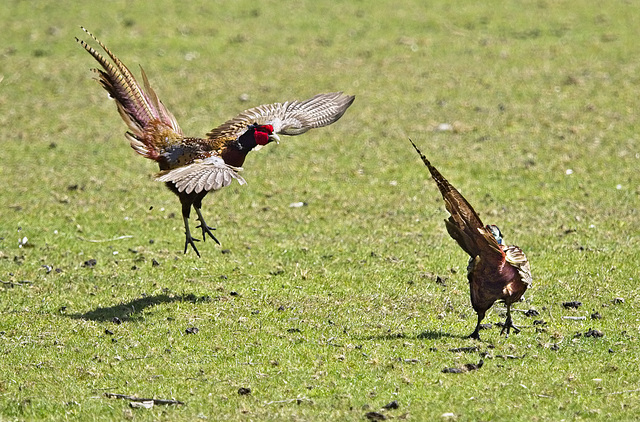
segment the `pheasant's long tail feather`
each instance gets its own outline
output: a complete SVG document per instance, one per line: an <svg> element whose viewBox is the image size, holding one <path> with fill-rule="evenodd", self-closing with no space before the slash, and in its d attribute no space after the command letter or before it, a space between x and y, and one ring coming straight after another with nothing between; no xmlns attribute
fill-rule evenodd
<svg viewBox="0 0 640 422"><path fill-rule="evenodd" d="M451 216L448 220L445 220L448 232L451 236L470 256L474 257L478 255L481 247L478 243L484 243L482 232L478 229L485 230L482 222L473 208L459 192L441 174L420 151L414 143L410 140L411 143L420 156L422 160L429 170L440 191L445 202L446 207Z"/></svg>
<svg viewBox="0 0 640 422"><path fill-rule="evenodd" d="M87 30L82 27L85 32L95 40L106 53L111 60L110 61L84 41L76 37L76 41L101 65L103 69L93 69L99 76L98 81L116 102L120 114L130 131L127 135L132 147L139 153L150 158L156 158L160 145L156 145L157 136L149 136L149 132L162 130L163 126L181 136L181 131L174 117L164 106L150 87L143 70L142 74L144 83L144 90L140 85L126 66L100 41ZM149 128L154 125L162 127Z"/></svg>

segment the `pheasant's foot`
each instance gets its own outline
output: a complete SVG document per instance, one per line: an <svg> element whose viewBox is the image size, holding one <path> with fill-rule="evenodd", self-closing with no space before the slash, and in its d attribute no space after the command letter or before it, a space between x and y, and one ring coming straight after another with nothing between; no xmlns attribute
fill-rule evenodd
<svg viewBox="0 0 640 422"><path fill-rule="evenodd" d="M473 339L480 341L479 330L480 332L481 327L480 323L478 323L474 331L467 337Z"/></svg>
<svg viewBox="0 0 640 422"><path fill-rule="evenodd" d="M475 329L468 337L469 338L474 339L480 341L479 331L484 328L482 324L481 323L484 318L485 314L483 310L478 312L478 316L477 323Z"/></svg>
<svg viewBox="0 0 640 422"><path fill-rule="evenodd" d="M202 223L199 225L195 227L197 228L201 228L202 231L203 241L206 241L206 234L207 234L219 245L221 244L220 243L216 237L215 237L211 231L212 230L216 230L216 228L209 227L203 220L198 220Z"/></svg>
<svg viewBox="0 0 640 422"><path fill-rule="evenodd" d="M198 216L197 220L200 222L200 225L195 228L201 228L203 237L203 241L206 240L206 234L207 234L219 245L221 244L220 243L216 238L211 231L212 230L216 230L215 228L209 227L206 223L202 214L201 209L200 207L194 205L194 208Z"/></svg>
<svg viewBox="0 0 640 422"><path fill-rule="evenodd" d="M510 316L508 316L507 319L504 324L500 334L504 334L506 330L506 338L508 338L511 329L513 329L516 334L520 332L521 330L513 324L512 320Z"/></svg>
<svg viewBox="0 0 640 422"><path fill-rule="evenodd" d="M480 338L478 330L476 329L475 331L468 336L468 338L480 341Z"/></svg>
<svg viewBox="0 0 640 422"><path fill-rule="evenodd" d="M188 249L189 244L193 249L199 258L201 256L195 245L194 241L200 241L200 239L198 239L194 238L189 235L186 236L184 254L186 254Z"/></svg>

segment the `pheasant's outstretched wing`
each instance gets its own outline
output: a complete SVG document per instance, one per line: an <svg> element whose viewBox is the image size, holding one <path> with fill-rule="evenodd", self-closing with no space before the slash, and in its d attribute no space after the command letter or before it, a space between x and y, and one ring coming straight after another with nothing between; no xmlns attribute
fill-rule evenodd
<svg viewBox="0 0 640 422"><path fill-rule="evenodd" d="M478 215L473 208L466 200L440 173L421 152L411 140L410 141L429 170L440 191L445 202L446 209L450 214L449 219L445 220L447 230L450 235L460 246L460 247L472 257L482 255L483 257L500 261L504 261L505 255L501 247L495 238L484 226Z"/></svg>
<svg viewBox="0 0 640 422"><path fill-rule="evenodd" d="M330 125L339 119L353 102L356 97L345 95L339 91L335 93L319 94L310 99L301 102L296 101L263 105L246 110L211 131L207 134L208 138L213 140L222 138L227 139L236 139L246 131L247 127L255 123L259 125L271 124L275 133L287 135L298 135L306 132L311 129Z"/></svg>
<svg viewBox="0 0 640 422"><path fill-rule="evenodd" d="M197 159L191 164L174 169L161 172L156 179L157 181L174 183L179 192L184 192L188 194L195 192L217 190L227 186L235 179L243 186L247 182L237 173L243 169L227 165L221 157L214 155L210 156L202 159Z"/></svg>
<svg viewBox="0 0 640 422"><path fill-rule="evenodd" d="M85 42L76 37L76 41L101 65L103 69L93 69L99 76L98 80L104 88L116 102L120 114L130 130L127 135L132 147L139 153L153 159L157 158L157 149L164 147L163 143L175 138L182 138L182 132L174 116L165 107L151 87L144 72L141 67L144 88L139 84L126 66L101 42L87 30L82 27L84 31L95 40L111 59L111 62Z"/></svg>

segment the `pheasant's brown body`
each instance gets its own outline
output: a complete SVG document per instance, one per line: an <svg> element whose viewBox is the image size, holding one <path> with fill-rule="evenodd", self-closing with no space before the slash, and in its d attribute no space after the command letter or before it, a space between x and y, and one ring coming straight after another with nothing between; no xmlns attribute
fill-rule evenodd
<svg viewBox="0 0 640 422"><path fill-rule="evenodd" d="M502 331L509 334L511 328L519 331L512 323L510 308L513 303L520 300L532 280L528 260L520 248L512 245L503 245L501 233L496 226L484 225L475 211L462 195L446 180L412 142L412 144L429 170L441 193L450 216L445 222L448 233L470 257L467 270L472 305L478 316L476 328L470 337L479 339L479 331L486 312L498 300L503 300L507 307L507 318Z"/></svg>
<svg viewBox="0 0 640 422"><path fill-rule="evenodd" d="M125 65L98 40L85 30L100 46L111 60L108 60L85 42L76 38L83 48L95 58L103 69L94 69L99 76L98 80L116 102L119 112L129 129L126 136L134 150L145 157L157 161L161 171L155 179L166 183L167 187L179 197L182 205L182 212L185 228L185 254L190 244L199 257L200 256L190 232L188 223L191 207L197 212L204 240L207 235L219 243L205 222L201 212L201 201L208 192L228 186L235 178L241 185L246 183L238 173L248 153L257 146L279 140L278 134L291 135L301 134L311 129L329 125L338 120L352 103L355 97L339 93L319 94L305 101L296 101L263 105L245 111L209 132L206 139L184 136L175 118L166 108L150 86L145 74L142 69L143 87L139 84Z"/></svg>

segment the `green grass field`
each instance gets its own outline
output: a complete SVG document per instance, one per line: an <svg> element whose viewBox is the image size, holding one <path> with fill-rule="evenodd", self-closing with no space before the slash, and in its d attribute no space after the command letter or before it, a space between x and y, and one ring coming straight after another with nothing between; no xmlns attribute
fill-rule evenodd
<svg viewBox="0 0 640 422"><path fill-rule="evenodd" d="M0 281L0 420L240 420L318 421L379 419L481 421L636 420L640 415L640 292L640 196L638 117L640 74L638 34L640 6L634 2L546 1L499 2L399 1L212 2L200 5L171 2L24 2L9 0L0 10ZM265 103L307 98L319 92L343 91L358 97L340 122L250 154L245 165L246 187L236 184L205 198L203 211L223 245L199 242L202 258L182 253L184 237L178 199L153 178L157 165L134 154L124 138L125 125L89 70L96 63L73 39L86 37L79 25L91 30L137 75L142 64L154 88L188 135L199 136L246 108ZM476 325L465 274L467 257L446 233L444 202L408 140L409 136L485 219L501 227L507 242L521 246L531 262L534 283L513 315L522 332L505 339L497 326L481 332L481 343L465 338ZM157 405L150 409L131 408L129 401L105 397L106 393L183 401L184 405ZM442 373L442 369L483 361L481 369L461 374ZM504 306L496 303L484 322L504 321ZM566 301L581 301L579 309L564 309ZM398 409L382 409L396 399ZM592 328L605 336L586 336Z"/></svg>

